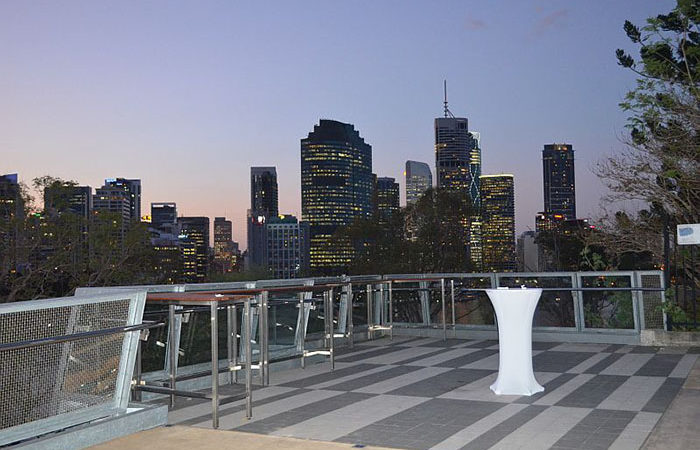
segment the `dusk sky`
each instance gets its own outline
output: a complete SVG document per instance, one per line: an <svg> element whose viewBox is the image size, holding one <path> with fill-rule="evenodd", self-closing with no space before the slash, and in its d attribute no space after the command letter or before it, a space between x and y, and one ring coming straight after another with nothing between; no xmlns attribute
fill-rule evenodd
<svg viewBox="0 0 700 450"><path fill-rule="evenodd" d="M228 216L234 223L234 238L245 247L245 211L249 207L250 165L277 166L281 212L300 215L300 141L322 117L352 123L373 149L373 171L379 175L397 178L404 203L403 165L407 159L427 162L435 173L433 119L442 115L443 79L447 79L450 110L457 116L469 118L470 129L481 132L483 172L515 174L517 233L534 228L534 214L543 208L541 151L544 143L567 142L575 148L578 216L595 217L604 189L590 169L604 155L621 149L625 117L617 105L635 82L632 74L616 65L615 48L632 48L622 30L625 18L641 25L647 17L670 11L673 0L499 1L274 1L252 2L216 1L41 1L3 0L0 4L0 174L17 172L22 182L47 174L98 187L109 177L141 178L143 214L149 213L151 201L176 201L179 215Z"/></svg>

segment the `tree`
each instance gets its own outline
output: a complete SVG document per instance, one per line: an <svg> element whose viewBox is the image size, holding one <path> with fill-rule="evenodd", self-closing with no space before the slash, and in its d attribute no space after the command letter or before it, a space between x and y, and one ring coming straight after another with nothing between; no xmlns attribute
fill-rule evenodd
<svg viewBox="0 0 700 450"><path fill-rule="evenodd" d="M0 302L7 302L69 295L77 286L99 286L155 283L159 281L155 270L154 256L145 224L131 223L125 235L117 234L121 227L121 216L108 213L101 213L98 221L95 216L82 216L68 209L69 195L61 195L75 187L76 183L46 176L34 180L34 188L52 200L41 206L34 204L34 200L25 190L21 193L26 212L13 218L12 228L18 231L12 250L13 263L0 265ZM7 261L10 252L3 248L0 252L0 261Z"/></svg>
<svg viewBox="0 0 700 450"><path fill-rule="evenodd" d="M601 161L595 170L610 190L606 200L613 203L622 200L642 200L648 204L647 210L634 214L618 212L604 215L600 224L605 233L591 235L599 243L616 252L647 252L660 262L664 247L661 237L664 228L673 223L700 223L700 111L699 107L700 81L700 0L678 0L676 7L670 12L647 20L647 25L641 28L626 20L624 29L631 42L639 48L639 56L635 58L620 48L616 53L619 65L636 73L638 77L636 88L630 91L620 106L630 114L628 122L629 135L625 139L625 150Z"/></svg>

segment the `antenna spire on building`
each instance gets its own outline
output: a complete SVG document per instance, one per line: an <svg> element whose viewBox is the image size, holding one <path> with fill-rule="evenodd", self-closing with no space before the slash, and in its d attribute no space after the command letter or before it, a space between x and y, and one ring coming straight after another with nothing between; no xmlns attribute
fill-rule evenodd
<svg viewBox="0 0 700 450"><path fill-rule="evenodd" d="M447 94L447 83L445 79L444 82L444 117L446 118L450 117L454 118L454 116L451 112L448 107Z"/></svg>

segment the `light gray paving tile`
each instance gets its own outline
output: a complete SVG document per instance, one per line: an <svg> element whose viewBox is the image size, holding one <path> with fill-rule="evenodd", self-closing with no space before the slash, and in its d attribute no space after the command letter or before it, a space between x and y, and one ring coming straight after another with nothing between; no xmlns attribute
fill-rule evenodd
<svg viewBox="0 0 700 450"><path fill-rule="evenodd" d="M545 449L549 448L587 415L590 413L591 409L581 408L560 407L554 406L549 408L526 423L497 443L491 449L502 449L506 450L520 448L527 448L528 450Z"/></svg>
<svg viewBox="0 0 700 450"><path fill-rule="evenodd" d="M446 398L458 400L465 400L482 401L506 403L511 403L522 397L511 395L497 395L490 389L490 385L494 383L497 377L497 373L485 377L441 395L437 398ZM536 372L535 377L541 385L557 377L559 373L541 372Z"/></svg>
<svg viewBox="0 0 700 450"><path fill-rule="evenodd" d="M378 396L359 402L276 431L272 435L332 441L361 428L429 400L428 398L386 395L378 395Z"/></svg>
<svg viewBox="0 0 700 450"><path fill-rule="evenodd" d="M636 449L640 448L651 431L658 421L662 414L658 413L639 412L625 428L615 441L609 446L610 450L617 450Z"/></svg>
<svg viewBox="0 0 700 450"><path fill-rule="evenodd" d="M403 346L412 347L424 346L428 346L432 343L435 343L443 340L440 338L424 338L422 339L404 343Z"/></svg>
<svg viewBox="0 0 700 450"><path fill-rule="evenodd" d="M494 354L486 357L460 367L461 368L468 369L499 370L499 352Z"/></svg>
<svg viewBox="0 0 700 450"><path fill-rule="evenodd" d="M288 370L270 372L270 385L279 385L298 380L307 377L330 372L330 364L323 362L324 363L308 364L305 369L300 368L300 367ZM336 368L340 369L349 367L355 364L345 363L336 361Z"/></svg>
<svg viewBox="0 0 700 450"><path fill-rule="evenodd" d="M594 353L591 357L577 365L566 371L569 373L583 373L587 370L606 358L609 355L605 353Z"/></svg>
<svg viewBox="0 0 700 450"><path fill-rule="evenodd" d="M693 366L700 355L696 354L685 354L678 363L669 376L670 377L687 378Z"/></svg>
<svg viewBox="0 0 700 450"><path fill-rule="evenodd" d="M250 420L245 418L245 410L238 411L231 414L225 414L220 416L219 427L222 429L231 429L241 425L264 419L282 412L343 394L344 392L323 390L308 391L296 396L290 397L277 401L258 406L253 408L253 416ZM194 425L200 427L211 428L211 419Z"/></svg>
<svg viewBox="0 0 700 450"><path fill-rule="evenodd" d="M592 374L579 374L573 379L534 402L535 405L553 405L571 393L596 376Z"/></svg>
<svg viewBox="0 0 700 450"><path fill-rule="evenodd" d="M613 392L596 407L600 409L606 409L632 411L640 411L653 396L664 382L666 378L658 377L632 376Z"/></svg>
<svg viewBox="0 0 700 450"><path fill-rule="evenodd" d="M336 378L328 381L308 386L308 388L313 389L332 389L332 386L338 384L366 376L371 375L378 373L397 367L398 366L392 365L384 365L377 367L345 376Z"/></svg>
<svg viewBox="0 0 700 450"><path fill-rule="evenodd" d="M600 375L618 375L631 376L649 361L654 355L652 354L643 354L627 353L619 359L602 371L601 370Z"/></svg>
<svg viewBox="0 0 700 450"><path fill-rule="evenodd" d="M398 349L388 354L378 356L369 358L363 360L363 363L378 364L395 364L401 361L413 358L430 353L434 352L435 348L425 347L409 347Z"/></svg>
<svg viewBox="0 0 700 450"><path fill-rule="evenodd" d="M168 414L168 423L178 423L193 418L201 416L211 415L211 401L197 404L190 406L169 411ZM264 399L275 396L298 390L296 388L276 386L269 386L264 388L254 391L253 396L254 401ZM245 400L238 401L229 403L220 407L220 412L245 404Z"/></svg>
<svg viewBox="0 0 700 450"><path fill-rule="evenodd" d="M460 357L479 350L480 349L474 348L454 348L456 349L447 350L436 355L421 359L408 363L408 365L417 366L422 366L424 367L436 365L449 360Z"/></svg>
<svg viewBox="0 0 700 450"><path fill-rule="evenodd" d="M479 345L487 341L485 340L467 340L462 343L454 346L452 347L455 348L460 348L469 347L478 348Z"/></svg>
<svg viewBox="0 0 700 450"><path fill-rule="evenodd" d="M562 343L555 347L550 349L550 351L575 352L581 352L600 353L604 351L610 344L600 344L592 343L594 344L582 343Z"/></svg>
<svg viewBox="0 0 700 450"><path fill-rule="evenodd" d="M433 367L428 367L416 370L409 373L363 387L355 390L356 392L378 394L382 394L399 388L440 374L452 370L451 368Z"/></svg>
<svg viewBox="0 0 700 450"><path fill-rule="evenodd" d="M528 405L518 404L509 404L478 421L459 431L443 441L431 448L435 450L442 450L459 449L501 423L524 409Z"/></svg>

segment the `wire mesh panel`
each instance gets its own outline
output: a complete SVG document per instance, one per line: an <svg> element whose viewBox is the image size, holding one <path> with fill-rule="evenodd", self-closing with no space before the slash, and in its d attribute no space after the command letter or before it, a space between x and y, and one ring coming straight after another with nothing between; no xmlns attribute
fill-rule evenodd
<svg viewBox="0 0 700 450"><path fill-rule="evenodd" d="M662 292L646 291L641 291L643 310L644 325L646 329L664 329L664 315L662 309L663 299ZM662 275L660 272L651 274L639 273L640 282L640 287L645 288L662 288Z"/></svg>
<svg viewBox="0 0 700 450"><path fill-rule="evenodd" d="M11 437L26 435L31 436L51 430L51 419L62 417L55 423L62 424L73 415L83 417L84 412L91 409L112 410L119 406L130 384L124 382L125 372L130 379L136 347L124 345L133 339L132 333L117 333L83 337L63 342L50 342L53 338L100 331L140 323L145 296L140 296L140 305L135 304L139 296L126 294L120 298L110 297L51 299L0 305L0 345L34 342L35 345L0 351L0 446ZM134 355L124 355L124 350L133 348ZM125 361L126 356L131 356L131 371ZM38 346L36 341L42 339L50 341ZM38 421L41 426L32 427Z"/></svg>

